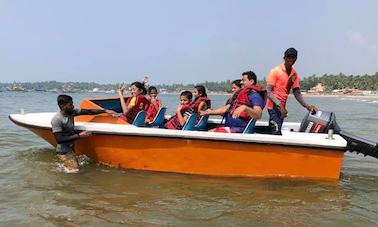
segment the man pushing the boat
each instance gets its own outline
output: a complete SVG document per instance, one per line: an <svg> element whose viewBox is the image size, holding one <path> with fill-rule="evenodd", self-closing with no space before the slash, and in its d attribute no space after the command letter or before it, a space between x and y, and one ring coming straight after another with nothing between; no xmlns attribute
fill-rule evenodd
<svg viewBox="0 0 378 227"><path fill-rule="evenodd" d="M57 98L57 103L60 109L60 111L55 114L51 121L52 131L55 137L57 143L56 152L58 158L63 161L64 167L68 169L68 171L78 171L79 166L74 153L74 141L78 139L88 137L92 135L90 131L83 131L79 133L75 133L74 128L74 117L80 115L93 115L105 113L112 114L116 114L116 112L111 110L104 110L78 109L74 108L73 101L72 97L67 95L59 95Z"/></svg>

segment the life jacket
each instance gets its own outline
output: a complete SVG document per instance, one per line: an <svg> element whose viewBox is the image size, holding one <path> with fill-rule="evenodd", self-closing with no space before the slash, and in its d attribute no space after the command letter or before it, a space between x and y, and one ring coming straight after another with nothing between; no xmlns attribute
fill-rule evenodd
<svg viewBox="0 0 378 227"><path fill-rule="evenodd" d="M232 104L231 102L231 105L229 113L233 115L234 110L240 106L245 105L250 107L254 107L250 104L248 96L251 92L256 92L263 98L264 102L262 109L263 107L264 109L267 99L267 93L265 87L261 86L253 85L251 85L247 87L240 90L236 98ZM252 118L245 112L243 112L238 116L242 119L246 120L250 120Z"/></svg>
<svg viewBox="0 0 378 227"><path fill-rule="evenodd" d="M164 126L167 129L176 129L181 130L183 126L180 123L177 114L176 114L169 119ZM181 109L181 114L183 114L187 111L191 109L192 109L192 105L184 105Z"/></svg>
<svg viewBox="0 0 378 227"><path fill-rule="evenodd" d="M231 104L235 101L241 90L240 88L235 94L234 94L227 100L226 105Z"/></svg>
<svg viewBox="0 0 378 227"><path fill-rule="evenodd" d="M157 114L159 109L161 105L159 100L156 100L158 107L158 109L155 108L155 105L151 103L150 104L147 110L146 119L147 120L150 122L152 122Z"/></svg>
<svg viewBox="0 0 378 227"><path fill-rule="evenodd" d="M229 113L232 107L232 102L233 104L239 94L241 90L242 89L240 89L228 99L225 105L228 106L226 105L230 105L230 106L224 114L222 115L223 117L221 121L221 123L223 122L225 118Z"/></svg>
<svg viewBox="0 0 378 227"><path fill-rule="evenodd" d="M209 109L211 106L211 100L209 98L205 97L199 97L199 99L198 97L192 105L192 109L193 108L195 113L198 113L199 112L198 108L201 102L204 101L205 101L206 104Z"/></svg>
<svg viewBox="0 0 378 227"><path fill-rule="evenodd" d="M128 123L132 123L138 112L143 110L147 110L150 104L150 101L143 95L138 95L136 98L135 106L127 113L120 116L121 119L127 121ZM126 106L128 107L132 98L130 96L126 102Z"/></svg>

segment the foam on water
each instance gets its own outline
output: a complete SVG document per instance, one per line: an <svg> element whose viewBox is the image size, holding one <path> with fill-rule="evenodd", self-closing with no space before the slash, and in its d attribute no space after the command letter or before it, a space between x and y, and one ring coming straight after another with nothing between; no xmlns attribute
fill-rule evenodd
<svg viewBox="0 0 378 227"><path fill-rule="evenodd" d="M63 164L65 163L56 163L56 171L60 172L69 173L78 173L79 171L79 169L74 169L68 168Z"/></svg>

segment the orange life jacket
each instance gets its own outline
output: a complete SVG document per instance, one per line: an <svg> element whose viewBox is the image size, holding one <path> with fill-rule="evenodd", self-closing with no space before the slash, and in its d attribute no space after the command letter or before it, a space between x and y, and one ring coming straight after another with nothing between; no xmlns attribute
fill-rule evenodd
<svg viewBox="0 0 378 227"><path fill-rule="evenodd" d="M120 116L121 119L127 121L128 123L132 123L138 112L143 110L147 110L150 104L150 101L143 95L138 95L136 98L135 106L127 113ZM130 96L126 102L126 106L128 107L132 98Z"/></svg>
<svg viewBox="0 0 378 227"><path fill-rule="evenodd" d="M265 87L261 86L253 85L248 86L248 87L241 89L233 103L231 104L230 111L231 116L237 107L244 105L251 107L252 107L249 101L248 95L252 92L256 92L263 98L264 102L264 104L262 108L264 108L266 103L267 97L267 93ZM239 116L241 119L250 120L251 118L246 112L242 112Z"/></svg>
<svg viewBox="0 0 378 227"><path fill-rule="evenodd" d="M169 119L164 126L167 129L174 129L181 130L183 126L180 123L177 114L176 114ZM191 109L192 109L192 105L184 105L181 109L181 114L183 114L187 111Z"/></svg>
<svg viewBox="0 0 378 227"><path fill-rule="evenodd" d="M150 103L148 110L147 108L146 120L149 120L147 121L152 122L157 114L158 110L159 109L161 105L159 100L156 100L158 107L158 109L156 109L154 104Z"/></svg>
<svg viewBox="0 0 378 227"><path fill-rule="evenodd" d="M209 98L205 97L199 97L199 99L198 97L192 105L192 109L193 108L195 113L198 113L199 112L198 108L201 102L204 101L205 101L206 104L209 109L211 106L211 100Z"/></svg>

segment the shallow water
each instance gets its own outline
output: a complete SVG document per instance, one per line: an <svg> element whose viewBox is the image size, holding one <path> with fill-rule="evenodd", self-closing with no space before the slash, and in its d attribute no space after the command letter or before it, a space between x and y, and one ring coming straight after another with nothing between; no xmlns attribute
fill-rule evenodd
<svg viewBox="0 0 378 227"><path fill-rule="evenodd" d="M378 226L378 159L347 153L344 159L341 178L338 183L268 179L211 177L142 171L127 171L108 167L91 162L83 167L78 174L69 174L62 172L54 155L54 149L44 141L27 130L15 125L7 119L10 113L19 112L22 107L27 112L57 111L55 93L15 92L0 92L0 164L1 168L0 189L0 226L24 225L39 226L70 226L83 225L114 226L125 224L143 226L216 226L220 225L233 226L249 226L253 225L266 226L317 226L321 225L334 226L346 225L351 226ZM357 99L306 97L307 101L323 109L335 112L339 123L343 129L372 140L377 140L378 126L378 100L370 99ZM290 97L288 105L289 115L287 121L300 121L306 112ZM177 97L172 95L159 96L172 112L176 107ZM226 96L211 96L214 107L225 103ZM101 94L76 94L72 94L77 105L83 97L101 96Z"/></svg>

